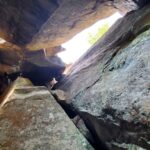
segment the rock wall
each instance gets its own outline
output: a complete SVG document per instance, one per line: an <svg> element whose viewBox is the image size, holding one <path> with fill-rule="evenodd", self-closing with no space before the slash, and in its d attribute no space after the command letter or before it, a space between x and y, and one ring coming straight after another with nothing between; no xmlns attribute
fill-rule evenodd
<svg viewBox="0 0 150 150"><path fill-rule="evenodd" d="M148 0L120 0L77 0L36 0L32 1L22 0L0 0L0 16L1 20L0 25L0 81L1 85L0 90L2 93L7 85L4 81L8 79L6 75L7 73L12 80L16 79L17 76L22 75L29 78L37 85L41 85L55 77L59 80L64 69L65 65L60 59L54 56L55 54L64 50L60 45L65 42L71 38L76 34L97 21L106 17L117 11L125 14L126 12L140 8L147 4ZM43 53L40 52L44 50L47 57L43 57ZM33 52L31 55L31 50L35 50L38 52ZM29 60L31 56L32 54L32 61ZM5 76L4 80L1 78L1 77ZM3 43L3 39L7 40ZM28 66L32 66L27 70ZM42 67L40 66L42 61ZM42 81L39 84L38 81ZM35 80L32 78L36 77Z"/></svg>
<svg viewBox="0 0 150 150"><path fill-rule="evenodd" d="M150 77L150 53L149 49L150 45L150 5L148 5L142 9L128 13L125 17L121 19L112 27L110 29L87 53L76 62L72 68L71 72L64 80L59 88L63 90L67 93L70 104L70 107L74 108L81 116L89 128L96 136L99 142L105 143L109 149L127 149L128 145L131 148L134 144L146 149L150 149Z"/></svg>
<svg viewBox="0 0 150 150"><path fill-rule="evenodd" d="M59 150L63 149L64 150L94 150L84 137L81 134L62 109L49 92L45 87L36 87L32 86L28 80L22 78L18 78L15 82L10 90L6 96L3 102L0 107L0 149L3 150Z"/></svg>
<svg viewBox="0 0 150 150"><path fill-rule="evenodd" d="M98 41L89 51L74 64L70 73L62 82L59 88L66 92L67 98L67 102L66 106L76 111L84 121L88 128L95 137L98 144L104 145L109 149L115 150L120 149L134 148L141 149L140 147L150 150L150 103L149 99L150 95L150 87L149 78L150 69L149 62L150 54L149 50L150 42L150 5L148 5L149 0L53 0L36 0L32 1L22 0L0 0L0 15L1 19L0 26L0 38L4 38L6 42L0 45L0 95L5 90L10 83L9 79L13 80L20 75L31 79L35 85L42 85L49 81L54 77L61 79L65 65L59 58L53 55L63 50L60 45L65 42L79 32L97 21L108 16L117 11L124 13L129 12L124 18L119 20L106 34L103 38ZM10 91L1 105L0 110L0 149L38 149L60 149L60 147L66 149L72 145L71 149L92 149L86 140L81 136L49 93L46 88L42 87L25 86L24 83L19 81L21 85L9 89ZM50 130L57 126L56 130ZM33 50L37 50L34 52L29 52ZM59 126L63 127L61 131Z"/></svg>

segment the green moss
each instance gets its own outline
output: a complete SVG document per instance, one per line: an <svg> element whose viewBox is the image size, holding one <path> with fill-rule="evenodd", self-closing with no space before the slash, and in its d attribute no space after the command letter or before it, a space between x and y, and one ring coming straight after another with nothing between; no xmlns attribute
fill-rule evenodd
<svg viewBox="0 0 150 150"><path fill-rule="evenodd" d="M108 31L109 27L108 23L106 23L101 27L99 28L96 34L89 33L88 42L92 45L96 43L104 34Z"/></svg>
<svg viewBox="0 0 150 150"><path fill-rule="evenodd" d="M137 45L138 43L143 42L149 39L150 39L150 27L149 29L139 35L132 41L131 46Z"/></svg>

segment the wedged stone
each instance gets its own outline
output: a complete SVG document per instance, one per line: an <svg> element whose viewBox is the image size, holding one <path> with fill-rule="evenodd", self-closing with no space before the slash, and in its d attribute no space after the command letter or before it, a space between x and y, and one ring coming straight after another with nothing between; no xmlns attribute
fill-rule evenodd
<svg viewBox="0 0 150 150"><path fill-rule="evenodd" d="M14 83L14 87L13 89L5 101L0 108L0 149L3 150L59 150L63 149L64 150L94 150L81 134L68 117L46 88L44 87L36 87L32 86L24 79L20 78Z"/></svg>
<svg viewBox="0 0 150 150"><path fill-rule="evenodd" d="M112 143L117 143L119 149L119 144L130 144L137 145L148 150L150 147L150 93L150 83L150 53L149 49L150 45L150 5L148 5L140 10L131 12L121 19L106 33L104 37L97 42L79 61L74 64L70 73L64 80L59 88L65 91L69 97L72 108L73 106L78 111L88 127L95 135L99 140L107 145L108 149L112 149Z"/></svg>

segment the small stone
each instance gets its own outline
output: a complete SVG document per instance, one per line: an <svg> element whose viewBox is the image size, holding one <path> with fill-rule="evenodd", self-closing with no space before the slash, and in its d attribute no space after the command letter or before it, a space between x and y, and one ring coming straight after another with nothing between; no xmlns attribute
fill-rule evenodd
<svg viewBox="0 0 150 150"><path fill-rule="evenodd" d="M67 96L65 92L62 90L56 89L58 90L53 90L51 91L52 95L54 95L58 101L63 101L67 100Z"/></svg>

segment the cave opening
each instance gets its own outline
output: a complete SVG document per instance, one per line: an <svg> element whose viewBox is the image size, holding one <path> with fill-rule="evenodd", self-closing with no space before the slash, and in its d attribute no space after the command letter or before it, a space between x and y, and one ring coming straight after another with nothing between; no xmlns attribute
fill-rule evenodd
<svg viewBox="0 0 150 150"><path fill-rule="evenodd" d="M65 50L57 54L67 65L68 66L72 65L73 64L82 56L86 53L88 49L89 49L105 34L109 29L119 18L123 17L123 15L121 13L117 12L108 17L100 20L95 23L89 27L85 29L73 37L73 38L66 42L61 45ZM66 74L67 72L65 71L64 73Z"/></svg>
<svg viewBox="0 0 150 150"><path fill-rule="evenodd" d="M63 27L63 19L68 23L64 24L72 28L76 27L77 22L70 23L72 18L62 16L62 9L64 14L67 8L73 8L75 10L84 8L80 3L76 6L77 1L69 6L64 8L64 3L53 15L54 17L49 16L50 21L45 22L45 26L41 27L39 36L35 35L35 43L30 43L33 47L42 46L34 51L13 44L0 38L0 66L1 70L0 77L0 94L3 93L5 98L0 97L0 102L3 101L2 110L0 114L0 122L4 123L2 127L2 133L9 125L2 120L8 117L11 125L8 134L12 138L17 133L19 138L22 144L22 136L31 136L26 134L26 129L30 129L30 125L36 129L28 131L36 135L35 140L39 141L38 137L42 137L41 143L37 146L45 147L62 145L60 149L64 146L73 145L69 134L73 136L73 141L79 139L80 144L80 138L76 138L70 126L67 126L70 120L75 129L79 129L82 134L96 150L102 149L117 150L129 148L134 149L142 149L138 147L149 148L149 139L150 135L149 130L149 83L149 46L150 34L149 30L150 24L149 19L150 10L148 6L145 9L137 10L132 9L135 3L138 4L138 0L132 0L130 1L110 1L107 6L111 5L118 11L123 8L129 7L129 13L125 16L117 12L111 16L97 22L93 25L79 33L74 37L65 43L61 42L53 43L58 38L59 34L67 36L68 28ZM99 10L98 7L102 1L91 1L92 4L86 6L84 10L86 16L91 15L87 10L92 7L92 13ZM47 55L46 48L42 47L43 43L48 44L50 37L55 39L50 42L52 46L47 48L52 55ZM75 15L79 20L84 19L84 14L78 18L78 11L69 13L69 15ZM56 142L49 143L51 135L56 138ZM125 17L119 21L109 31L109 29L120 17ZM0 148L7 145L2 137L0 139L5 144L0 144ZM45 10L50 10L48 5L41 5L44 3L41 1L40 5L48 8ZM35 144L28 139L25 139L30 145ZM58 7L64 1L59 1ZM105 38L100 38L107 32ZM82 149L82 144L76 149ZM59 48L67 50L61 52ZM69 119L65 121L63 116ZM51 130L56 131L51 134ZM57 145L60 140L62 143ZM63 29L59 30L57 26ZM24 31L19 33L23 35ZM33 140L32 136L28 138ZM50 32L51 28L54 33ZM13 89L10 92L12 85ZM49 142L45 143L46 139ZM68 133L67 127L70 131ZM16 80L20 75L21 77ZM66 140L64 145L64 139ZM57 124L58 130L56 128Z"/></svg>

